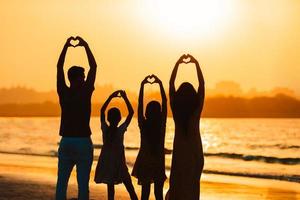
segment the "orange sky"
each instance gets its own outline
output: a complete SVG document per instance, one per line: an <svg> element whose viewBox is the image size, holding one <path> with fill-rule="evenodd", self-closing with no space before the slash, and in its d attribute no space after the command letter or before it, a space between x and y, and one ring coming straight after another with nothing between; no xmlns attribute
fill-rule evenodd
<svg viewBox="0 0 300 200"><path fill-rule="evenodd" d="M185 1L167 5L159 5L163 1L137 0L54 0L50 1L30 0L23 1L12 0L8 1L0 1L0 43L0 87L6 87L22 85L42 90L55 89L56 63L64 42L68 36L80 35L89 43L98 63L97 84L111 83L122 88L136 89L145 75L155 73L161 78L166 86L173 66L179 56L184 53L191 53L198 59L201 64L208 87L213 87L216 82L223 80L232 80L238 82L245 89L255 87L262 91L278 86L288 87L300 94L300 1L296 0L225 0L208 4L203 1L199 5L191 0ZM70 49L66 62L67 67L73 64L87 65L82 48ZM181 79L188 79L193 75L191 66L182 67Z"/></svg>

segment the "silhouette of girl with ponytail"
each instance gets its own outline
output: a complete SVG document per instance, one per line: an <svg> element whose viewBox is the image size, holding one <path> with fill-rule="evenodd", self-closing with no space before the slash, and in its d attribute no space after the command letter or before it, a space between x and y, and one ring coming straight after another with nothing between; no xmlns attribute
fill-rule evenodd
<svg viewBox="0 0 300 200"><path fill-rule="evenodd" d="M167 111L167 101L164 89L161 81L156 75L152 75L146 77L141 84L139 96L138 111L138 122L141 134L141 146L133 170L132 175L138 178L138 184L142 185L142 191L141 200L148 200L150 192L150 186L154 181L154 193L157 200L163 200L163 188L164 182L166 178L165 171L165 163L164 148L165 134ZM148 103L146 108L145 117L144 114L143 102L144 100L144 85L147 83L151 83L149 84L157 83L159 84L162 101L162 104L156 101L152 101ZM153 83L148 81L153 78Z"/></svg>

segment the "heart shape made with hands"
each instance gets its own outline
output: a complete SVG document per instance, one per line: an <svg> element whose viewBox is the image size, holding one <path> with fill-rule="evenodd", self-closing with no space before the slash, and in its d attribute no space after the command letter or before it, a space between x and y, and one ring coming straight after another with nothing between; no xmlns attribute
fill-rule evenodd
<svg viewBox="0 0 300 200"><path fill-rule="evenodd" d="M72 37L70 41L70 45L74 47L77 47L78 46L80 42L78 38L77 40L77 36L76 38Z"/></svg>
<svg viewBox="0 0 300 200"><path fill-rule="evenodd" d="M121 92L122 91L119 91L116 96L120 98L122 97Z"/></svg>
<svg viewBox="0 0 300 200"><path fill-rule="evenodd" d="M191 58L187 55L186 54L182 60L183 63L187 64L191 62Z"/></svg>
<svg viewBox="0 0 300 200"><path fill-rule="evenodd" d="M147 78L147 82L151 84L155 83L155 79L156 80L154 76L152 75Z"/></svg>

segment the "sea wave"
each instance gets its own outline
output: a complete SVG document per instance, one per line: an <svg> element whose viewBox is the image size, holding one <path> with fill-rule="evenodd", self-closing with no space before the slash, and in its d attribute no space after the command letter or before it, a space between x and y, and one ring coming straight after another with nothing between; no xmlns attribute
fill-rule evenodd
<svg viewBox="0 0 300 200"><path fill-rule="evenodd" d="M253 145L249 145L250 148L255 149L267 148L271 148L284 149L282 150L289 149L300 149L300 146L298 145L288 145L280 144L264 145L260 145L262 144L256 145L257 144Z"/></svg>
<svg viewBox="0 0 300 200"><path fill-rule="evenodd" d="M300 164L300 158L282 158L270 156L252 155L239 154L233 153L205 153L204 155L208 157L209 156L221 157L225 158L238 159L246 161L259 161L267 163L276 163L288 165L293 165Z"/></svg>
<svg viewBox="0 0 300 200"><path fill-rule="evenodd" d="M283 175L265 174L246 173L226 172L214 170L203 170L203 173L210 174L228 175L231 176L240 176L245 177L258 178L269 179L285 181L300 183L300 176L298 175Z"/></svg>
<svg viewBox="0 0 300 200"><path fill-rule="evenodd" d="M280 175L268 174L250 173L230 172L214 170L203 170L203 173L210 174L226 175L233 176L237 176L255 178L271 179L285 181L300 183L300 175ZM26 148L26 151L13 152L5 151L0 151L0 153L7 154L35 156L53 157L57 157L57 151L50 151L47 153L41 154L43 153L33 153L27 150ZM240 158L242 154L229 154L223 153L211 154L207 154L207 153L204 155L208 156L212 156L236 158ZM126 162L128 166L133 167L134 163L130 162ZM171 167L170 166L166 166L166 170L170 171ZM94 156L94 161L98 160L98 156ZM297 158L298 162L300 162L300 158ZM258 156L256 157L260 157L262 156Z"/></svg>
<svg viewBox="0 0 300 200"><path fill-rule="evenodd" d="M218 153L204 153L204 156L208 157L211 156L224 158L237 159L245 161L256 161L268 163L277 163L287 165L296 165L300 164L300 157L292 158L293 157L283 158L271 156L254 155L244 154L230 153L224 152L220 152ZM131 146L127 146L126 145L125 150L131 150L138 151L139 149L139 147ZM101 144L94 144L94 148L96 149L100 149L104 146ZM172 150L170 149L165 148L165 154L172 154ZM298 146L289 146L289 148L298 148Z"/></svg>

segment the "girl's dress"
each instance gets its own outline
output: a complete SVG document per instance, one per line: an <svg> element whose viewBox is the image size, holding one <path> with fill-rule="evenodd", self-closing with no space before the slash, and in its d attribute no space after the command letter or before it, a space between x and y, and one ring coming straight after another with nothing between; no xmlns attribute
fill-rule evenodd
<svg viewBox="0 0 300 200"><path fill-rule="evenodd" d="M127 124L123 124L119 127L115 128L111 128L104 123L103 122L101 127L103 135L103 145L96 168L94 181L97 183L115 184L119 184L123 182L124 178L129 175L127 166L126 165L124 149L123 142L124 138L124 134L127 129Z"/></svg>
<svg viewBox="0 0 300 200"><path fill-rule="evenodd" d="M177 113L173 109L173 114L175 125L175 134L173 146L172 164L171 168L170 179L169 200L195 200L199 199L200 191L200 179L203 168L204 162L203 152L202 145L199 128L200 116L202 109L203 103L202 101L190 118L187 126L183 127L179 120L181 120Z"/></svg>
<svg viewBox="0 0 300 200"><path fill-rule="evenodd" d="M166 179L165 170L165 157L164 152L165 130L165 126L166 122L164 121L157 127L147 123L145 119L139 124L141 135L141 145L132 173L132 175L138 179L138 184L142 185L143 184L147 184L157 182L163 183ZM158 131L152 131L156 129Z"/></svg>

